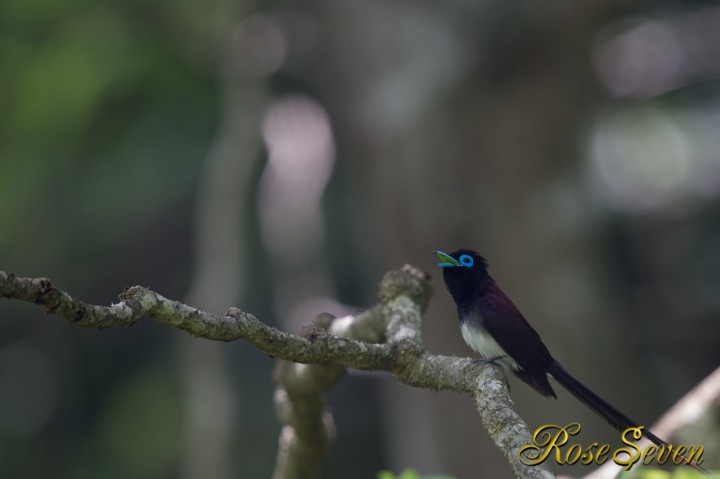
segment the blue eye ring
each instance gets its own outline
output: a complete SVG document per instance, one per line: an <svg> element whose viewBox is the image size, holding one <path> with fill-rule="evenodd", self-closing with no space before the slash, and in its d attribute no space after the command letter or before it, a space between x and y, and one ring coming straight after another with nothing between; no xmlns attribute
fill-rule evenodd
<svg viewBox="0 0 720 479"><path fill-rule="evenodd" d="M462 265L466 267L470 267L473 266L474 262L473 258L470 255L464 254L463 255L459 257L459 261Z"/></svg>

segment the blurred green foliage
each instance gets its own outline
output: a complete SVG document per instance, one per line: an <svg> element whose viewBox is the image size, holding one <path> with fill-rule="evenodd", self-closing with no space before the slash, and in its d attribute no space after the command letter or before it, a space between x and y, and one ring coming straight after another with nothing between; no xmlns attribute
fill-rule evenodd
<svg viewBox="0 0 720 479"><path fill-rule="evenodd" d="M173 38L174 22L191 18L185 11L191 2L153 4L69 1L65 2L5 2L0 8L0 107L3 113L0 117L0 232L0 257L6 265L42 265L48 275L54 262L63 261L62 268L82 260L72 254L71 245L83 244L93 248L117 248L132 232L171 208L188 201L217 118L215 74L212 56L197 64L193 59L211 39L202 37L200 25L210 22L209 15L193 16L197 28L184 28L182 40ZM15 248L18 243L28 244L37 248ZM44 241L49 233L55 241Z"/></svg>
<svg viewBox="0 0 720 479"><path fill-rule="evenodd" d="M196 180L219 116L213 44L218 27L212 5L187 2L31 1L0 2L0 262L3 269L23 275L46 275L84 300L108 303L127 284L150 284L172 296L181 297L188 286L190 213ZM0 326L0 349L6 351L20 344L41 368L27 369L24 378L7 373L17 367L9 359L0 364L0 389L16 390L18 380L26 381L25 391L48 391L52 418L37 431L18 429L10 416L20 409L13 396L0 397L0 477L151 478L176 476L180 450L181 389L169 344L174 335L147 324L135 330L106 334L75 330L21 305L7 305Z"/></svg>
<svg viewBox="0 0 720 479"><path fill-rule="evenodd" d="M379 471L377 478L380 479L454 479L450 476L443 475L421 476L416 470L410 469L406 469L398 475L396 475L391 471Z"/></svg>
<svg viewBox="0 0 720 479"><path fill-rule="evenodd" d="M716 479L720 478L720 473L716 473L712 472L708 474L703 473L694 469L687 467L678 467L673 472L649 468L638 468L634 470L621 472L618 476L618 479L699 479L703 478L710 479Z"/></svg>

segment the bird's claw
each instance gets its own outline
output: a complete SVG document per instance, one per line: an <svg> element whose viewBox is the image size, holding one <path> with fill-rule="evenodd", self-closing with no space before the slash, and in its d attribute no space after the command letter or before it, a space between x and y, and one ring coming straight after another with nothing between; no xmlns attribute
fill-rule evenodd
<svg viewBox="0 0 720 479"><path fill-rule="evenodd" d="M488 358L479 358L473 359L472 363L476 365L481 365L496 364L496 361L506 357L503 355L500 356L496 356Z"/></svg>

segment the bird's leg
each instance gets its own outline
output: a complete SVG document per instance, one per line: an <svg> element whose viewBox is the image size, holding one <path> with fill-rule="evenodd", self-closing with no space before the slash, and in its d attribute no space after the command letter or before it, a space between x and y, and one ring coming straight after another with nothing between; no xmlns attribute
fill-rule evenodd
<svg viewBox="0 0 720 479"><path fill-rule="evenodd" d="M508 357L505 355L498 356L494 356L489 358L476 358L472 360L473 365L483 366L491 364L492 365L498 366L502 368L502 365L497 363L498 360ZM510 384L508 380L506 375L503 375L508 391L510 391Z"/></svg>

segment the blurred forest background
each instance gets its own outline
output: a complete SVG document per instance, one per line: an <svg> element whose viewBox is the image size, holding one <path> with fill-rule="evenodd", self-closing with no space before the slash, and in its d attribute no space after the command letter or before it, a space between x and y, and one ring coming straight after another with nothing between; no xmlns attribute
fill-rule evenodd
<svg viewBox="0 0 720 479"><path fill-rule="evenodd" d="M492 273L542 335L554 355L587 384L641 423L650 423L718 365L720 356L720 6L717 2L596 0L584 1L209 1L5 0L0 7L0 269L24 276L44 276L82 300L109 305L126 286L145 285L164 295L218 313L235 304L280 328L295 330L322 311L345 315L374 304L375 286L385 272L409 262L433 274L436 292L426 319L426 340L432 352L467 356L453 308L433 264L432 249L475 248L489 259ZM272 360L240 342L216 344L144 321L126 330L82 330L24 303L0 301L0 477L266 479L272 470L279 426L273 410ZM331 391L338 438L322 472L324 478L368 478L384 467L469 477L509 477L510 469L482 430L470 397L411 389L385 375L352 373ZM513 399L530 426L581 421L586 441L614 442L615 432L566 393L550 402L511 378ZM695 443L703 431L690 431L686 442Z"/></svg>

